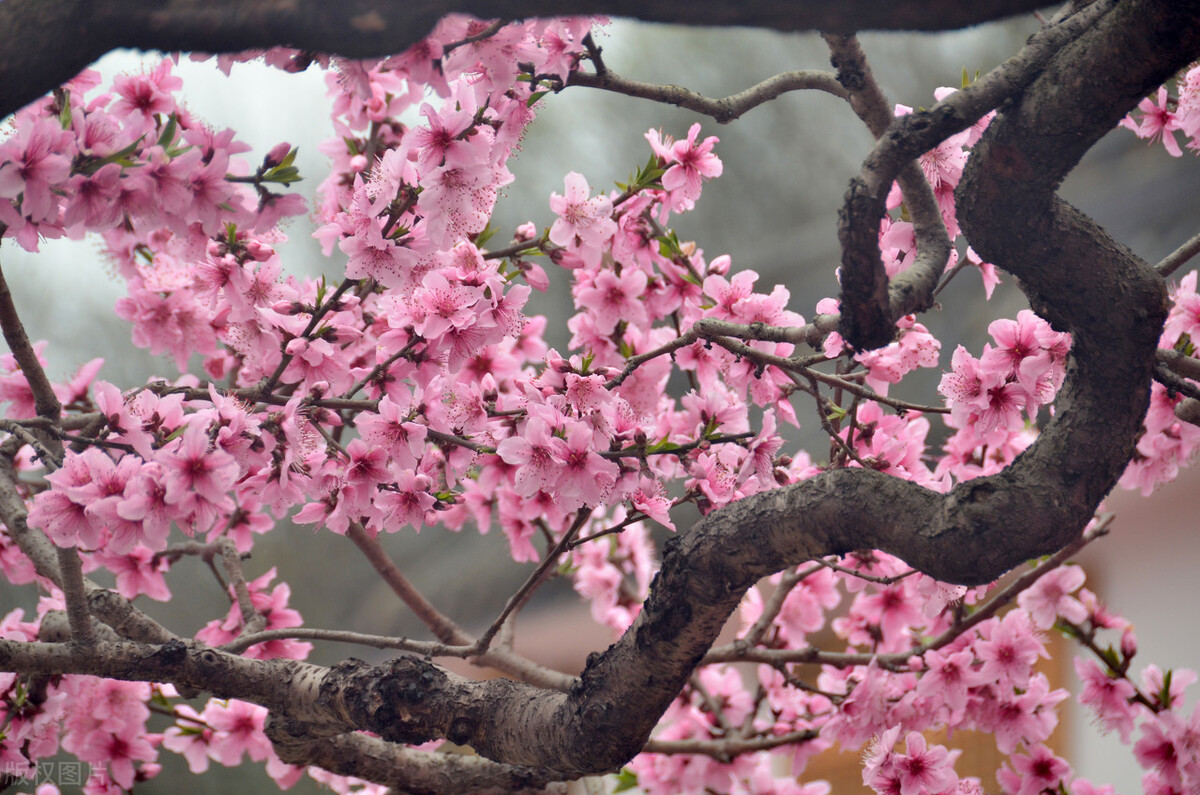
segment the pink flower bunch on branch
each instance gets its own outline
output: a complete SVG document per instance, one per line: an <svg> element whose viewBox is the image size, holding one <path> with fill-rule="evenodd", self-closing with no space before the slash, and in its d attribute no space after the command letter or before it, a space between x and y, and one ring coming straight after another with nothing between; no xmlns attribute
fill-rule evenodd
<svg viewBox="0 0 1200 795"><path fill-rule="evenodd" d="M101 91L90 71L19 113L0 151L0 230L31 251L40 239L98 233L128 292L116 303L136 345L170 357L180 374L128 389L103 381L98 358L66 383L51 383L1 280L0 319L11 352L0 359L0 570L13 585L37 585L44 597L32 621L17 609L0 620L0 702L0 762L24 777L61 749L105 770L86 791L117 792L158 774L161 750L182 754L192 772L259 761L282 789L306 774L341 793L426 788L448 776L466 791L527 788L616 769L647 792L819 795L828 785L802 779L809 759L832 745L865 750L863 784L889 795L970 795L992 774L1005 793L1099 792L1049 746L1067 691L1038 668L1050 630L1078 641L1082 701L1134 751L1149 791L1181 793L1200 787L1200 718L1181 714L1190 671L1131 670L1138 643L1128 622L1106 609L1068 558L1109 527L1100 517L1066 547L983 586L1014 561L947 564L932 545L897 554L888 512L936 511L908 535L972 532L1001 475L1042 453L1060 389L1072 399L1072 323L1027 311L991 323L980 355L957 345L938 388L945 402L917 404L889 393L917 369L943 367L941 343L917 317L967 264L980 268L988 298L999 281L958 222L972 161L995 133L1001 77L938 92L931 112L891 107L874 83L853 37L827 36L840 73L784 77L844 98L879 140L870 165L847 199L870 222L845 248L867 241L872 261L846 259L842 299L823 298L808 321L791 308L791 292L678 235L671 226L724 171L716 136L648 131L649 158L625 184L600 188L574 170L502 247L491 223L516 147L546 96L581 83L684 103L726 119L731 104L620 80L607 71L587 18L493 23L453 14L403 54L361 62L285 49L223 57L222 66L260 55L282 69L327 66L334 135L322 146L332 163L312 206L334 279L290 276L278 252L280 219L301 213L293 149L280 143L252 170L233 131L211 131L182 107L171 60ZM306 626L275 566L256 578L242 570L257 538L291 522L328 530L353 544L434 640L416 640ZM413 587L379 537L496 526L529 574L480 635L470 633ZM1178 284L1159 343L1149 415L1122 483L1148 491L1174 475L1196 449L1196 273ZM554 577L566 579L619 641L576 677L550 670L512 648L515 615ZM169 600L171 570L199 559L217 579L211 619L189 639L141 612L136 597ZM566 350L549 347L546 318L526 313L532 293L567 278L573 302ZM989 734L1007 761L998 771L957 770L961 755L928 735L965 729ZM1173 112L1161 95L1131 127L1138 136L1192 134L1191 70ZM325 640L404 652L378 668L353 659L332 668L302 662ZM1039 75L1039 42L1080 35L1101 4L1037 35L1012 68ZM784 426L799 426L806 405L829 443L819 454L791 449ZM472 682L430 662L448 656L499 669L511 679ZM887 493L887 510L861 514L823 500L841 487L866 506ZM742 111L783 91L777 82L739 96ZM477 748L479 757L429 753L442 739ZM1053 499L1089 519L1097 506L1064 492ZM867 351L860 335L882 317L883 341ZM887 148L922 145L884 169ZM713 641L736 609L736 638ZM152 711L171 718L163 733L149 731ZM102 569L116 584L106 589L88 576ZM945 125L931 149L923 130Z"/></svg>

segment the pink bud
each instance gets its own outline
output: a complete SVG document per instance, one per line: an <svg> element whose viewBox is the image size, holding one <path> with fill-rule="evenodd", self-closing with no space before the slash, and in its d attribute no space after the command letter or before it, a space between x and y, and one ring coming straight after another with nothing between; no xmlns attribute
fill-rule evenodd
<svg viewBox="0 0 1200 795"><path fill-rule="evenodd" d="M538 231L536 226L531 222L526 222L518 227L514 235L514 242L525 242L538 238Z"/></svg>
<svg viewBox="0 0 1200 795"><path fill-rule="evenodd" d="M297 314L305 309L301 303L292 301L278 301L271 306L271 310L278 314L288 316Z"/></svg>
<svg viewBox="0 0 1200 795"><path fill-rule="evenodd" d="M273 147L268 153L264 159L264 167L269 168L277 166L285 159L291 150L290 144L286 142L282 142Z"/></svg>
<svg viewBox="0 0 1200 795"><path fill-rule="evenodd" d="M359 173L363 171L367 168L368 162L367 158L362 154L352 156L349 162L349 167L352 172Z"/></svg>
<svg viewBox="0 0 1200 795"><path fill-rule="evenodd" d="M533 262L519 261L518 267L527 284L534 289L544 293L548 288L550 283L545 270L539 265Z"/></svg>
<svg viewBox="0 0 1200 795"><path fill-rule="evenodd" d="M1122 634L1120 645L1120 649L1123 659L1126 661L1134 657L1137 651L1137 640L1131 628L1126 628Z"/></svg>
<svg viewBox="0 0 1200 795"><path fill-rule="evenodd" d="M253 260L260 262L270 259L275 253L273 247L258 240L250 239L245 244L246 251Z"/></svg>

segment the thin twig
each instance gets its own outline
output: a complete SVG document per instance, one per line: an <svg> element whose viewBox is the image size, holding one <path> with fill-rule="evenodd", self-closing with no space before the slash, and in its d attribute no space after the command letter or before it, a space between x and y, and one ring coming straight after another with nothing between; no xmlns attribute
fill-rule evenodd
<svg viewBox="0 0 1200 795"><path fill-rule="evenodd" d="M575 520L562 537L537 568L507 602L501 613L478 640L475 645L480 653L487 651L492 641L509 616L521 608L539 585L543 582L558 560L569 548L571 542L592 513L592 508L584 507L577 512Z"/></svg>
<svg viewBox="0 0 1200 795"><path fill-rule="evenodd" d="M653 350L630 357L621 373L609 380L605 386L610 390L622 384L637 367L646 362L663 355L669 354L700 339L695 329L687 331L679 337Z"/></svg>
<svg viewBox="0 0 1200 795"><path fill-rule="evenodd" d="M811 741L819 736L819 731L810 729L778 735L767 735L750 738L735 737L731 738L706 740L681 740L677 741L649 740L641 750L649 753L670 754L692 754L709 756L720 761L727 762L741 754Z"/></svg>
<svg viewBox="0 0 1200 795"><path fill-rule="evenodd" d="M48 468L52 470L58 468L61 464L61 460L58 460L61 455L61 451L55 452L48 448L38 436L34 435L28 428L18 422L0 418L0 430L6 431L16 437L25 444L30 446L41 460L47 464Z"/></svg>
<svg viewBox="0 0 1200 795"><path fill-rule="evenodd" d="M497 19L479 33L464 38L446 45L443 48L443 54L447 54L460 47L487 39L493 36L509 22L502 19Z"/></svg>
<svg viewBox="0 0 1200 795"><path fill-rule="evenodd" d="M223 565L229 577L242 618L243 624L242 633L251 634L262 631L266 625L266 618L254 606L241 565L241 556L232 540L228 538L222 538L219 543Z"/></svg>
<svg viewBox="0 0 1200 795"><path fill-rule="evenodd" d="M864 398L905 411L948 414L951 410L946 407L916 404L882 395L868 388L849 381L799 364L793 360L758 350L742 342L724 337L714 336L710 340L736 355L766 365L774 366L786 371L796 372L831 386L837 387Z"/></svg>
<svg viewBox="0 0 1200 795"><path fill-rule="evenodd" d="M749 111L785 93L801 90L819 90L844 99L848 95L832 73L822 71L800 70L778 74L740 92L720 99L710 98L689 89L673 85L660 85L641 82L622 77L610 71L597 69L594 73L579 71L572 73L565 86L584 86L677 106L711 117L720 124L726 124L740 117Z"/></svg>
<svg viewBox="0 0 1200 795"><path fill-rule="evenodd" d="M252 646L272 641L298 639L355 644L381 649L391 649L410 652L428 657L450 657L465 658L471 656L473 649L471 645L453 646L435 642L410 640L402 637L392 637L337 630L298 627L282 629L266 630L250 634L244 634L220 647L222 651L238 654Z"/></svg>
<svg viewBox="0 0 1200 795"><path fill-rule="evenodd" d="M61 405L44 370L39 361L17 312L10 289L0 268L0 326L7 345L31 390L37 415L55 422L61 416Z"/></svg>
<svg viewBox="0 0 1200 795"><path fill-rule="evenodd" d="M1176 374L1170 367L1158 361L1154 367L1153 376L1155 380L1161 383L1168 389L1194 399L1200 399L1200 387Z"/></svg>
<svg viewBox="0 0 1200 795"><path fill-rule="evenodd" d="M308 339L325 315L329 313L345 292L358 283L358 280L347 278L339 286L332 295L314 310L309 322L298 337ZM272 392L292 360L293 356L285 352L275 370L266 380L253 389L257 394L254 399L258 400Z"/></svg>
<svg viewBox="0 0 1200 795"><path fill-rule="evenodd" d="M1164 278L1169 276L1200 252L1200 232L1187 241L1157 264L1155 268Z"/></svg>
<svg viewBox="0 0 1200 795"><path fill-rule="evenodd" d="M910 569L900 574L886 577L865 574L858 570L844 567L825 559L815 559L818 564L832 570L864 581L882 585L889 585L893 584L918 573L917 569Z"/></svg>
<svg viewBox="0 0 1200 795"><path fill-rule="evenodd" d="M639 511L635 512L617 524L583 537L575 539L568 546L568 550L573 550L584 544L602 537L618 533L630 526L651 517Z"/></svg>
<svg viewBox="0 0 1200 795"><path fill-rule="evenodd" d="M1100 517L1096 524L1058 552L1016 578L981 607L961 622L949 628L939 636L907 651L889 654L865 653L833 653L811 646L801 649L782 649L740 648L736 642L711 649L702 660L702 664L737 662L757 662L776 666L791 663L826 664L841 668L869 664L873 661L885 669L907 670L909 659L941 648L951 643L966 631L994 615L1042 577L1057 568L1091 542L1107 534L1114 516L1108 513Z"/></svg>
<svg viewBox="0 0 1200 795"><path fill-rule="evenodd" d="M346 535L360 550L392 590L439 640L450 646L463 646L472 644L469 635L451 619L431 604L406 578L383 549L377 538L373 537L358 522L350 522Z"/></svg>
<svg viewBox="0 0 1200 795"><path fill-rule="evenodd" d="M739 643L749 648L761 641L763 636L771 626L783 607L790 592L807 577L819 570L821 566L811 566L803 570L797 569L784 572L777 587L768 599L764 602L761 614L742 637L737 640L735 644Z"/></svg>

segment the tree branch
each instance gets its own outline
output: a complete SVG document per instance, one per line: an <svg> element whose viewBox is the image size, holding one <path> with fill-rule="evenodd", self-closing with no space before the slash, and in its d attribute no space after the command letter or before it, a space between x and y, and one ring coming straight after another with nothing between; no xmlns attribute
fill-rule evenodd
<svg viewBox="0 0 1200 795"><path fill-rule="evenodd" d="M940 214L927 186L916 185L913 160L952 134L962 131L1026 86L1052 56L1096 22L1113 6L1111 0L1102 0L1035 34L1020 52L971 85L945 98L931 109L895 118L871 76L856 42L827 36L841 78L855 88L851 101L878 141L863 162L861 173L851 182L840 217L839 235L843 245L843 286L840 331L855 349L879 347L892 339L895 321L903 315L926 309L932 303L935 286L946 260L942 248L946 244L944 230L939 236ZM889 284L880 256L878 227L885 214L887 196L895 180L899 180L914 221L918 246L917 262Z"/></svg>
<svg viewBox="0 0 1200 795"><path fill-rule="evenodd" d="M893 180L888 178L886 186L874 186L859 177L851 181L839 219L839 239L842 244L842 283L839 330L851 348L858 350L880 348L894 340L896 318L911 312L923 311L933 304L933 291L951 253L951 244L934 194L920 167L911 158L897 163L894 179L898 180L913 220L917 251L914 263L890 282L879 255L879 224L886 210L885 199ZM825 35L832 61L838 71L838 79L847 89L851 106L877 140L886 134L894 117L891 106L875 80L856 37ZM893 315L892 303L904 311Z"/></svg>
<svg viewBox="0 0 1200 795"><path fill-rule="evenodd" d="M710 98L689 89L673 85L658 85L630 80L606 70L602 73L574 72L565 85L590 87L680 107L711 117L721 124L726 124L739 118L750 110L785 93L805 89L821 90L844 99L848 96L845 90L831 73L807 70L792 71L776 75L738 93L719 99Z"/></svg>
<svg viewBox="0 0 1200 795"><path fill-rule="evenodd" d="M355 58L380 57L403 51L430 33L440 18L452 11L503 19L594 14L631 17L647 21L716 26L756 26L784 31L815 30L846 32L863 29L924 30L955 29L1034 10L1045 0L934 0L882 3L877 0L810 0L802 4L768 0L731 3L724 0L701 0L685 3L674 0L474 0L393 3L376 0L347 0L333 5L317 0L210 0L202 3L190 0L6 0L0 4L0 28L7 44L0 56L0 117L7 115L75 76L79 71L109 51L120 48L223 53L282 46Z"/></svg>

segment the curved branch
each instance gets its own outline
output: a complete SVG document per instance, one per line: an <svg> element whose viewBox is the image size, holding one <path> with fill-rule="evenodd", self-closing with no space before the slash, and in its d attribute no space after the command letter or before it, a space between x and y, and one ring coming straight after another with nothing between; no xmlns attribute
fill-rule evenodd
<svg viewBox="0 0 1200 795"><path fill-rule="evenodd" d="M949 136L967 128L1006 99L1024 88L1052 56L1111 9L1113 0L1097 2L1034 35L1019 53L960 92L954 92L931 109L893 118L872 79L855 42L827 36L841 80L854 87L852 102L878 141L864 160L860 175L851 181L839 220L839 236L843 245L843 285L840 332L855 349L880 347L891 340L897 318L932 305L934 287L944 264L945 232L939 236L932 225L940 226L940 213L926 186L915 184L913 160ZM886 196L897 179L913 213L918 249L917 263L889 283L881 258L877 230L886 212Z"/></svg>
<svg viewBox="0 0 1200 795"><path fill-rule="evenodd" d="M470 745L485 757L559 779L612 770L641 750L658 718L674 699L750 585L770 573L812 558L870 548L885 550L939 580L971 584L986 582L1026 559L1055 551L1076 538L1125 466L1146 408L1156 344L1166 312L1166 290L1158 274L1053 194L1059 183L1087 149L1157 84L1200 53L1200 0L1129 0L1052 59L1038 78L992 123L971 157L958 193L960 217L979 253L1018 277L1037 311L1075 337L1071 360L1055 417L1035 443L1002 473L962 483L945 495L868 469L838 469L782 489L760 493L717 510L668 542L649 597L631 628L606 652L594 656L570 693L547 691L507 680L468 681L421 659L401 658L377 667L353 660L329 670L293 661L247 660L178 639L159 645L103 642L103 653L68 645L0 641L0 669L168 681L265 704L301 738L323 741L366 728L391 741L408 743L443 738ZM728 16L742 5L722 2Z"/></svg>
<svg viewBox="0 0 1200 795"><path fill-rule="evenodd" d="M831 73L808 70L800 70L778 74L738 93L719 99L711 98L680 86L651 84L628 79L606 70L602 73L574 72L565 85L591 87L624 95L673 105L711 117L721 124L726 124L739 118L750 110L789 92L808 89L824 91L845 100L846 92Z"/></svg>
<svg viewBox="0 0 1200 795"><path fill-rule="evenodd" d="M75 76L81 69L113 49L127 47L168 51L235 52L281 46L354 58L384 56L403 51L429 33L441 17L453 11L504 19L594 14L629 17L649 21L716 26L756 26L784 31L819 30L847 32L862 29L927 30L956 29L1037 9L1045 0L938 0L880 3L876 0L811 0L802 4L765 0L731 3L724 0L466 0L453 3L443 0L397 3L380 0L347 0L334 4L316 0L211 0L202 3L191 0L6 0L0 3L0 27L7 45L0 52L0 117L5 116Z"/></svg>
<svg viewBox="0 0 1200 795"><path fill-rule="evenodd" d="M894 176L899 183L912 216L917 250L914 263L890 282L881 260L878 246L879 224L886 210L885 199L892 182L891 178L880 192L860 177L851 181L839 219L839 239L842 244L842 283L839 329L848 344L857 351L884 347L896 337L895 320L902 315L932 307L934 290L951 252L951 245L936 198L920 167L912 159L898 163ZM891 107L868 66L856 37L824 35L840 82L848 89L850 105L877 140L886 134L894 117ZM900 314L891 312L894 303Z"/></svg>

